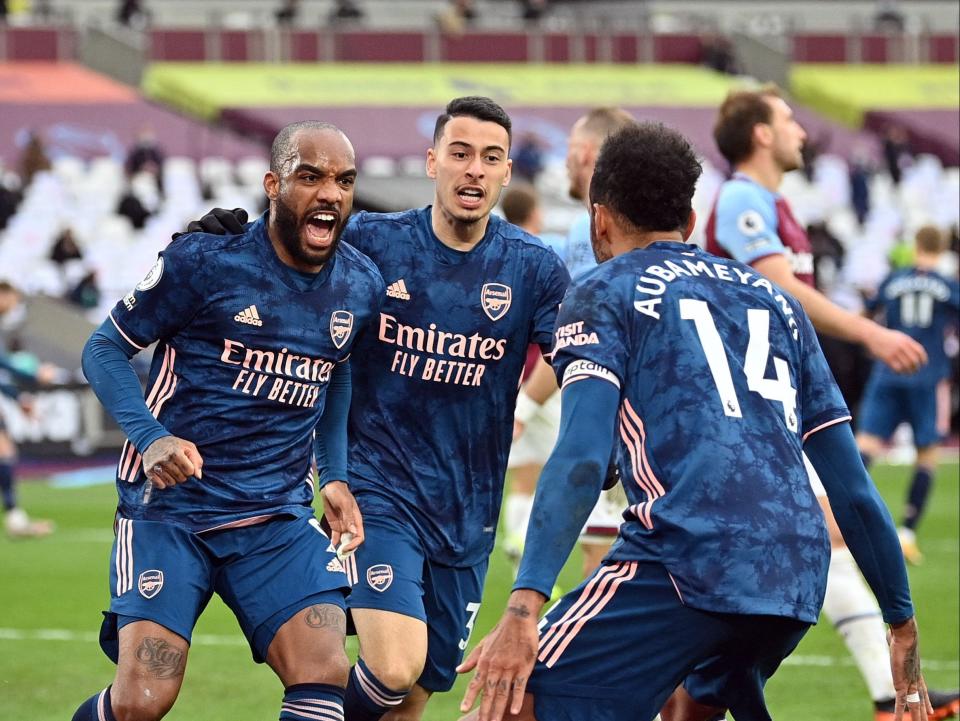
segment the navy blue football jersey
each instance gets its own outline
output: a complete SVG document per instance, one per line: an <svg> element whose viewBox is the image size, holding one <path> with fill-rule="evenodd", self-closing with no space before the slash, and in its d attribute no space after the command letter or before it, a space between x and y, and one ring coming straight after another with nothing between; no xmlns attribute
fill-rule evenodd
<svg viewBox="0 0 960 721"><path fill-rule="evenodd" d="M564 300L556 332L554 365L564 386L588 378L601 378L619 387L622 399L617 422L618 460L629 502L619 536L610 558L663 563L686 604L715 612L781 615L815 623L822 602L830 550L821 510L812 492L802 459L802 441L807 434L850 417L801 305L748 266L681 243L664 241L605 262L575 283Z"/></svg>
<svg viewBox="0 0 960 721"><path fill-rule="evenodd" d="M116 305L109 316L134 352L157 341L146 391L146 403L158 420L172 434L195 443L204 461L202 479L193 478L172 488L155 490L145 477L139 451L128 440L123 449L116 476L122 516L132 519L171 520L194 530L205 530L257 515L281 513L300 515L312 512L312 436L324 409L325 391L335 366L347 359L360 332L377 317L385 286L371 261L344 242L318 275L303 274L285 265L274 252L263 217L238 236L185 235L168 245L146 278Z"/></svg>
<svg viewBox="0 0 960 721"><path fill-rule="evenodd" d="M935 272L910 267L892 273L881 283L876 296L867 304L870 310L883 310L885 326L905 333L923 345L928 355L928 363L912 375L897 374L879 361L874 364L873 374L883 384L914 387L931 387L950 374L949 360L944 347L945 335L948 328L956 329L960 304L960 283L955 279L948 279Z"/></svg>
<svg viewBox="0 0 960 721"><path fill-rule="evenodd" d="M344 238L375 261L388 287L377 327L359 341L352 359L353 393L349 427L349 467L351 488L357 493L363 512L400 513L416 527L430 559L450 566L469 566L484 560L492 550L512 432L515 402L528 344L537 343L549 350L558 307L570 279L558 256L533 236L493 215L482 240L467 253L451 249L434 236L429 207L392 214L359 213L349 223Z"/></svg>

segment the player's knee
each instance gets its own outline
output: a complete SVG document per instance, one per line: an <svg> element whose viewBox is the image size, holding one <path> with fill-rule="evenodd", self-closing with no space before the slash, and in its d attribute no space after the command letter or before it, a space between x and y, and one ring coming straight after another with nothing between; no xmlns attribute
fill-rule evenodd
<svg viewBox="0 0 960 721"><path fill-rule="evenodd" d="M115 684L112 689L111 698L111 708L117 721L157 721L165 716L172 707L176 699L176 693L167 693L152 687L143 687L139 685L129 686L122 688Z"/></svg>
<svg viewBox="0 0 960 721"><path fill-rule="evenodd" d="M405 658L386 659L364 658L366 665L379 681L385 686L391 689L411 689L422 674L426 659L410 656Z"/></svg>
<svg viewBox="0 0 960 721"><path fill-rule="evenodd" d="M315 644L309 655L293 659L285 674L281 674L282 681L288 686L296 684L311 683L325 684L342 687L346 686L350 671L350 663L344 649L342 638L339 642L331 639Z"/></svg>

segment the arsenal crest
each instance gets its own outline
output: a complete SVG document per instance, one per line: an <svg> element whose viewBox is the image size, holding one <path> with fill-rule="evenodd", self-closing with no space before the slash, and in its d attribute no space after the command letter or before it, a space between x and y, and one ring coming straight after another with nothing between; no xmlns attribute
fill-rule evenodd
<svg viewBox="0 0 960 721"><path fill-rule="evenodd" d="M336 310L331 314L330 327L330 332L333 343L338 349L343 347L349 338L352 331L353 323L353 314L344 310Z"/></svg>
<svg viewBox="0 0 960 721"><path fill-rule="evenodd" d="M163 586L164 580L164 575L162 571L158 570L147 570L140 574L138 580L138 589L140 594L147 599L151 599L159 593Z"/></svg>
<svg viewBox="0 0 960 721"><path fill-rule="evenodd" d="M388 589L392 583L394 575L392 567L388 564L378 564L368 567L366 574L366 579L369 586L375 590L382 593Z"/></svg>
<svg viewBox="0 0 960 721"><path fill-rule="evenodd" d="M482 286L481 295L481 304L483 309L486 314L492 321L496 321L503 317L508 311L510 307L512 299L512 292L511 287L500 283L487 283Z"/></svg>

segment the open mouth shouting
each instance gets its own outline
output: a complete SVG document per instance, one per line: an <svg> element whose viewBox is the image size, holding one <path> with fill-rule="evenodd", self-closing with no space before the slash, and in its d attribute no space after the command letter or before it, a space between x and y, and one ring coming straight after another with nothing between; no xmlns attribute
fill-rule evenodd
<svg viewBox="0 0 960 721"><path fill-rule="evenodd" d="M473 185L466 185L458 188L456 194L460 205L465 209L472 210L481 209L486 195L484 190L481 186Z"/></svg>
<svg viewBox="0 0 960 721"><path fill-rule="evenodd" d="M339 219L339 213L334 210L320 210L308 213L304 222L305 231L304 236L306 242L309 247L318 250L327 249L335 239L335 233Z"/></svg>

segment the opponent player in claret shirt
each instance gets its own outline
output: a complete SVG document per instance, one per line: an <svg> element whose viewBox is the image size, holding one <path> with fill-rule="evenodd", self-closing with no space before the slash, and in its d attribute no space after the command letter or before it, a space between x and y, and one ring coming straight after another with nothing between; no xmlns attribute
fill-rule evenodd
<svg viewBox="0 0 960 721"><path fill-rule="evenodd" d="M913 373L928 360L923 346L902 331L883 327L872 320L840 308L813 287L813 259L809 239L778 190L786 172L798 169L804 164L801 152L806 135L776 86L770 85L754 90L734 90L721 104L713 133L718 148L735 172L721 187L706 228L707 251L745 263L798 299L819 334L862 345L869 353L901 375ZM886 634L877 603L867 588L832 515L826 493L815 472L810 471L811 482L824 510L833 548L823 611L843 638L858 667L875 705L874 721L892 721L895 698L887 655ZM931 691L937 718L953 717L960 708L960 696L956 692ZM698 721L705 716L665 709L664 721ZM692 686L687 688L695 698L699 691Z"/></svg>
<svg viewBox="0 0 960 721"><path fill-rule="evenodd" d="M432 206L393 214L359 213L348 224L343 238L375 261L387 285L385 302L376 328L359 342L353 357L354 380L349 429L350 446L349 481L364 517L366 541L346 563L352 588L348 603L360 644L360 657L352 672L345 702L346 721L419 720L431 693L450 689L477 615L500 508L518 384L528 345L536 343L549 354L557 309L570 278L557 255L536 238L490 214L510 176L511 121L501 107L486 97L454 98L437 120L432 147L427 151L426 170L436 184ZM218 209L199 222L214 230L238 220Z"/></svg>
<svg viewBox="0 0 960 721"><path fill-rule="evenodd" d="M923 345L930 359L928 364L912 376L896 375L882 364L875 364L868 383L861 408L857 440L866 465L883 450L883 445L902 421L910 423L917 454L915 468L899 533L905 557L912 563L921 563L922 557L916 541L915 531L930 493L936 468L939 444L947 431L938 421L941 416L938 400L943 394L939 391L950 375L949 361L944 346L948 329L957 334L957 321L960 308L960 282L936 272L949 239L935 226L924 226L917 231L915 242L915 260L911 267L894 271L882 282L875 297L868 302L868 309L875 313L882 313L887 326L905 332Z"/></svg>
<svg viewBox="0 0 960 721"><path fill-rule="evenodd" d="M739 721L767 721L763 685L819 616L830 553L829 539L801 457L804 448L833 497L836 516L892 627L892 659L900 702L909 702L915 719L925 718L925 689L919 671L916 628L905 569L892 521L862 464L848 423L850 417L800 304L749 267L684 244L695 224L691 201L701 167L685 138L661 125L643 124L614 133L603 146L591 184L592 238L599 267L577 280L566 296L557 324L554 363L563 390L561 434L539 486L522 564L505 615L460 669L478 668L464 701L465 710L482 691L482 708L469 718L500 719L509 704L510 718L546 721L651 721L680 682L694 676L716 706L730 708ZM611 447L615 443L630 505L618 539L601 568L549 611L538 632L537 617L601 487Z"/></svg>
<svg viewBox="0 0 960 721"><path fill-rule="evenodd" d="M172 242L143 281L117 304L84 349L83 368L94 390L128 436L116 475L119 501L111 566L111 603L101 633L103 650L118 664L114 683L78 708L74 721L161 719L172 706L180 690L194 623L215 591L235 613L257 662L267 662L286 687L280 720L339 720L350 665L344 651L346 574L334 551L342 532L354 533L353 548L364 538L359 513L346 484L346 424L350 393L349 357L359 335L376 319L386 286L371 261L338 239L351 211L356 173L353 147L340 130L328 124L309 122L288 126L275 138L264 188L270 200L270 211L240 235L219 238L190 233ZM324 469L320 479L326 514L334 533L328 539L314 515L312 462L315 453ZM155 341L156 345L145 401L129 359Z"/></svg>

